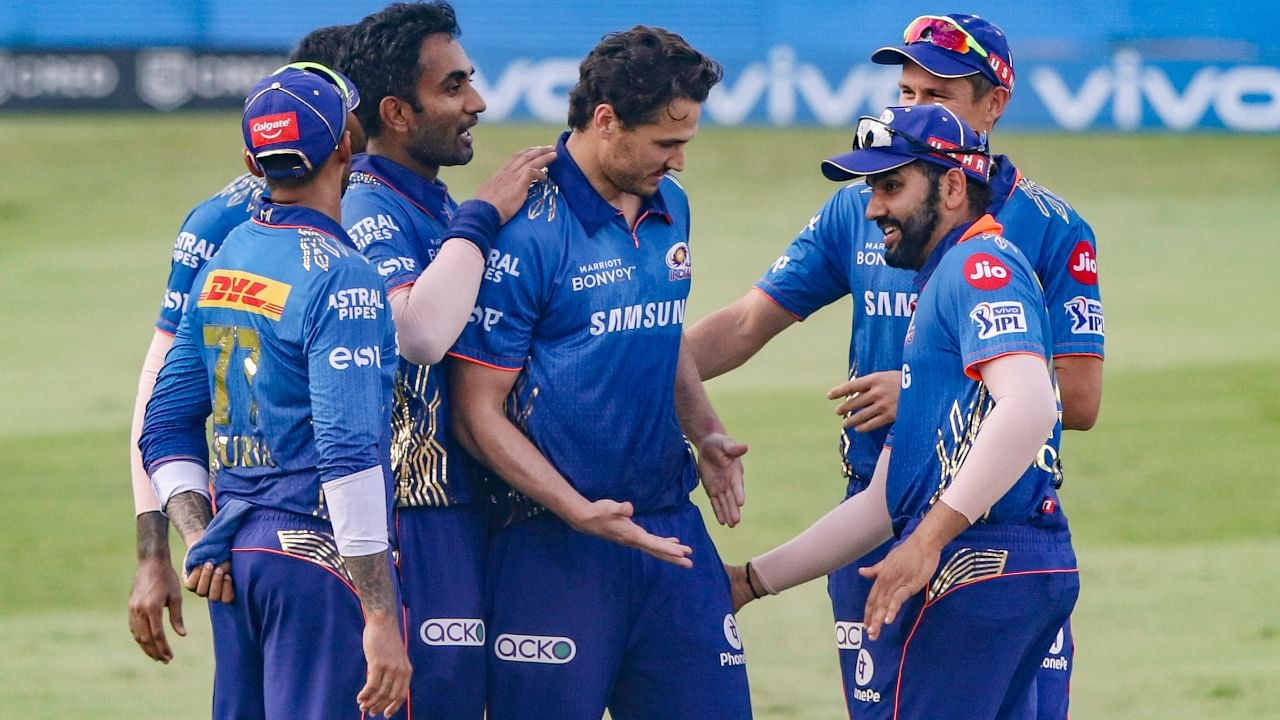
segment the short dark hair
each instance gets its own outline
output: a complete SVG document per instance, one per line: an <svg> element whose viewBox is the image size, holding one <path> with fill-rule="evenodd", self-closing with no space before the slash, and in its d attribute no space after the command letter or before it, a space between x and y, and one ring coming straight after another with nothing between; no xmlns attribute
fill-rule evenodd
<svg viewBox="0 0 1280 720"><path fill-rule="evenodd" d="M969 213L975 217L986 214L991 202L992 192L988 184L979 181L965 173ZM936 163L918 160L913 163L921 169L928 179L931 188L937 188L941 177L950 169Z"/></svg>
<svg viewBox="0 0 1280 720"><path fill-rule="evenodd" d="M366 17L354 26L338 54L335 68L353 81L361 96L361 104L354 110L368 138L378 137L382 130L379 106L384 98L390 96L402 98L417 112L424 110L417 100L416 86L420 76L419 60L422 43L428 36L441 33L457 38L461 33L454 9L447 1L438 0L424 3L395 3Z"/></svg>
<svg viewBox="0 0 1280 720"><path fill-rule="evenodd" d="M963 77L971 86L974 101L980 100L986 96L998 86L981 73L977 73Z"/></svg>
<svg viewBox="0 0 1280 720"><path fill-rule="evenodd" d="M571 128L581 130L587 127L597 106L606 103L612 106L623 126L631 127L654 122L659 112L677 98L687 98L698 103L705 102L710 90L722 79L723 69L718 62L694 49L679 35L661 28L638 25L626 31L607 34L581 62L579 80L571 92L568 123Z"/></svg>
<svg viewBox="0 0 1280 720"><path fill-rule="evenodd" d="M302 62L316 62L331 68L335 66L340 48L345 42L354 25L334 25L317 29L303 37L288 56L289 63Z"/></svg>

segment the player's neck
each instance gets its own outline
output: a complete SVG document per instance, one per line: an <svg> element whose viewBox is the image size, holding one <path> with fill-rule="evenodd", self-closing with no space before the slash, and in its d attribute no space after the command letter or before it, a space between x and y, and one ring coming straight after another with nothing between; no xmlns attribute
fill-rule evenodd
<svg viewBox="0 0 1280 720"><path fill-rule="evenodd" d="M566 148L574 162L580 169L591 185L606 202L623 212L629 224L633 223L642 203L640 196L622 191L610 181L599 163L599 139L585 132L574 130L566 142Z"/></svg>
<svg viewBox="0 0 1280 720"><path fill-rule="evenodd" d="M324 214L337 223L341 223L341 187L334 178L319 177L314 181L298 188L271 188L270 193L271 200L274 204L308 208Z"/></svg>
<svg viewBox="0 0 1280 720"><path fill-rule="evenodd" d="M384 157L408 169L429 181L434 181L438 178L439 165L429 165L419 162L411 156L406 147L400 144L385 142L383 138L370 138L367 143L366 152L370 155Z"/></svg>

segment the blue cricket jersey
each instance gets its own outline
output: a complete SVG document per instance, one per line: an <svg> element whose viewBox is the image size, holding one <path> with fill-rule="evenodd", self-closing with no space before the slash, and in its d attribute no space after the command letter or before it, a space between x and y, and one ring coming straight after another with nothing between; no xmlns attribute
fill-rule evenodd
<svg viewBox="0 0 1280 720"><path fill-rule="evenodd" d="M156 328L168 334L175 333L188 304L189 293L196 276L217 251L230 231L254 216L265 188L265 180L246 173L235 179L215 195L193 208L184 221L174 244L170 272Z"/></svg>
<svg viewBox="0 0 1280 720"><path fill-rule="evenodd" d="M393 374L397 357L393 325L385 304L381 280L365 258L345 244L347 237L340 225L318 211L302 207L274 205L265 198L256 218L231 232L216 255L196 278L198 293L183 319L148 406L140 446L148 473L169 460L187 459L211 465L219 507L229 500L305 514L325 516L321 483L384 464ZM205 422L212 414L212 441L206 445Z"/></svg>
<svg viewBox="0 0 1280 720"><path fill-rule="evenodd" d="M645 200L633 226L596 192L566 149L567 132L558 143L556 160L548 167L548 179L535 184L522 210L502 228L496 243L498 275L487 276L480 290L477 309L452 352L458 358L519 374L506 408L510 418L573 486L587 498L632 501L637 513L646 513L684 503L697 481L696 465L677 418L673 392L686 303L691 281L688 201L682 188L669 176L661 181L657 194ZM535 509L516 497L515 519Z"/></svg>
<svg viewBox="0 0 1280 720"><path fill-rule="evenodd" d="M837 191L800 232L788 249L758 280L755 287L799 320L848 294L854 302L849 351L850 377L901 368L901 343L917 298L911 272L885 266L883 232L864 216L872 190L860 180ZM988 210L1005 226L1005 235L1020 249L1042 281L1052 329L1052 355L1103 355L1104 321L1098 283L1096 241L1088 224L1065 201L1023 176L1006 156L995 156L991 184L993 200ZM845 430L840 441L848 496L866 489L890 428L864 433Z"/></svg>
<svg viewBox="0 0 1280 720"><path fill-rule="evenodd" d="M443 235L456 206L443 183L429 181L386 157L359 154L354 160L349 185L342 204L343 223L353 243L370 260L384 280L387 294L414 283L436 256L445 239ZM448 430L451 412L443 366L422 366L401 358L396 374L391 450L397 504L403 507L460 505L479 501L483 496L468 457Z"/></svg>
<svg viewBox="0 0 1280 720"><path fill-rule="evenodd" d="M921 289L917 308L905 337L901 391L896 422L888 443L892 448L886 492L888 508L897 534L911 521L921 519L948 487L963 464L983 421L995 405L975 367L1006 354L1030 353L1049 361L1053 337L1040 284L1029 262L1015 246L1001 237L1002 227L989 215L949 233L925 261L914 282ZM1061 427L1060 418L1040 452L1013 486L979 522L1064 529L1067 521L1059 506L1055 488L1060 480L1057 459Z"/></svg>

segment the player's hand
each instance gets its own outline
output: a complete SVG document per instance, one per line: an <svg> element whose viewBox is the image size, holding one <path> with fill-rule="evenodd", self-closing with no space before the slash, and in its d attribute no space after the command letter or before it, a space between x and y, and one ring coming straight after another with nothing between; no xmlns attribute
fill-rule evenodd
<svg viewBox="0 0 1280 720"><path fill-rule="evenodd" d="M911 535L906 540L894 547L882 561L872 566L859 568L859 572L864 578L875 579L865 607L865 630L870 640L878 640L882 625L893 624L903 604L926 586L936 570L940 560L940 548L931 547L916 535Z"/></svg>
<svg viewBox="0 0 1280 720"><path fill-rule="evenodd" d="M720 524L735 527L741 520L740 508L745 504L744 472L741 458L749 450L747 445L735 442L729 437L721 433L713 433L704 437L698 448L698 468L703 486L711 502L716 518Z"/></svg>
<svg viewBox="0 0 1280 720"><path fill-rule="evenodd" d="M634 509L631 503L602 499L590 503L575 517L568 521L571 526L580 531L606 540L643 551L661 560L686 568L691 568L693 564L691 559L692 549L674 537L659 537L648 532L632 520Z"/></svg>
<svg viewBox="0 0 1280 720"><path fill-rule="evenodd" d="M232 603L235 597L231 575L231 566L229 561L216 565L210 561L198 567L184 578L183 584L189 590L201 597L205 597L214 602Z"/></svg>
<svg viewBox="0 0 1280 720"><path fill-rule="evenodd" d="M845 399L835 410L836 414L844 417L843 428L851 428L858 432L869 432L892 424L895 420L901 384L901 373L897 371L882 371L854 378L828 391L827 398L831 400Z"/></svg>
<svg viewBox="0 0 1280 720"><path fill-rule="evenodd" d="M545 167L555 159L555 148L551 146L534 146L521 151L512 156L504 165L478 187L472 198L488 202L497 210L503 223L507 222L523 205L528 196L529 188L532 183L545 177Z"/></svg>
<svg viewBox="0 0 1280 720"><path fill-rule="evenodd" d="M173 629L180 637L187 634L183 620L181 588L177 575L167 558L151 557L140 559L134 579L129 601L129 626L134 639L145 653L154 660L167 663L174 658L164 630L164 609L168 607L170 622Z"/></svg>
<svg viewBox="0 0 1280 720"><path fill-rule="evenodd" d="M393 613L369 613L366 621L363 636L363 647L367 665L367 681L356 698L362 712L390 717L400 708L407 696L412 670L402 638L398 621Z"/></svg>
<svg viewBox="0 0 1280 720"><path fill-rule="evenodd" d="M731 598L733 610L735 614L744 606L756 599L754 593L749 584L745 566L725 564L724 568L730 582Z"/></svg>

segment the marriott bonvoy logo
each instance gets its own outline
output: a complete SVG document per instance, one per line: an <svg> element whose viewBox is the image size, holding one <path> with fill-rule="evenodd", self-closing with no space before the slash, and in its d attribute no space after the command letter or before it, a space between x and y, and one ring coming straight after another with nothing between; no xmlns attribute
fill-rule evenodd
<svg viewBox="0 0 1280 720"><path fill-rule="evenodd" d="M258 117L252 120L250 125L252 146L255 148L268 144L295 140L299 139L296 112L288 112Z"/></svg>

